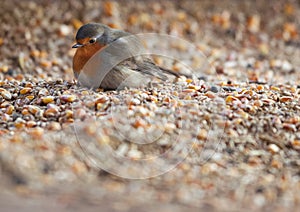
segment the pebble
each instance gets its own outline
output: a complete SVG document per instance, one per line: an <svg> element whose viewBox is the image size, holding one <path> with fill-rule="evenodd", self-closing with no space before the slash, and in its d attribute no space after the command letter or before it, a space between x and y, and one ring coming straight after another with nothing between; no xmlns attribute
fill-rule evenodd
<svg viewBox="0 0 300 212"><path fill-rule="evenodd" d="M6 90L4 89L0 89L1 93L1 95L4 99L9 100L12 98L12 94Z"/></svg>
<svg viewBox="0 0 300 212"><path fill-rule="evenodd" d="M31 92L32 88L28 87L26 87L20 90L20 94L22 94L23 95L28 93Z"/></svg>
<svg viewBox="0 0 300 212"><path fill-rule="evenodd" d="M30 105L28 107L28 111L34 115L41 111L41 110L38 106Z"/></svg>
<svg viewBox="0 0 300 212"><path fill-rule="evenodd" d="M53 103L53 102L55 98L54 96L45 96L41 98L41 99L44 104Z"/></svg>
<svg viewBox="0 0 300 212"><path fill-rule="evenodd" d="M69 102L73 102L78 98L74 95L66 95L68 94L60 96L60 98L62 101Z"/></svg>
<svg viewBox="0 0 300 212"><path fill-rule="evenodd" d="M280 150L280 148L275 144L269 144L268 147L269 151L270 151L275 154L276 152L277 154Z"/></svg>
<svg viewBox="0 0 300 212"><path fill-rule="evenodd" d="M210 90L215 93L219 92L219 88L216 86L211 86Z"/></svg>

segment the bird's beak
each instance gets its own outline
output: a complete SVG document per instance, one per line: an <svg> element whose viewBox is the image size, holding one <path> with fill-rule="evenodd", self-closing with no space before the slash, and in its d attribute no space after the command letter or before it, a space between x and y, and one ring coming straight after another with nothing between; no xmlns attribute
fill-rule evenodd
<svg viewBox="0 0 300 212"><path fill-rule="evenodd" d="M73 48L79 48L85 46L82 44L76 43L76 44L71 47Z"/></svg>

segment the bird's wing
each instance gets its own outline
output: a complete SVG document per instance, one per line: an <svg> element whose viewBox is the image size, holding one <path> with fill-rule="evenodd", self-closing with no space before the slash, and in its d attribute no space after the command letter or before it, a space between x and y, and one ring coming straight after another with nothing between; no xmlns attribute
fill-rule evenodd
<svg viewBox="0 0 300 212"><path fill-rule="evenodd" d="M159 78L160 79L166 80L168 79L166 75L161 71L159 67L154 64L150 59L143 58L139 58L138 60L135 58L130 58L126 60L125 60L117 65L119 67L124 67L128 68L134 72L132 73L138 72L138 73L150 76ZM141 57L143 56L138 56Z"/></svg>

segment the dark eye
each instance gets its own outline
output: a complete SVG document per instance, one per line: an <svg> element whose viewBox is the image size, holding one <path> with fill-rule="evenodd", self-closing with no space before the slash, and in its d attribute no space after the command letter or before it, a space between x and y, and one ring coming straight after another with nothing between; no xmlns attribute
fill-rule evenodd
<svg viewBox="0 0 300 212"><path fill-rule="evenodd" d="M90 42L91 44L96 42L96 38L93 38L89 40L89 44Z"/></svg>

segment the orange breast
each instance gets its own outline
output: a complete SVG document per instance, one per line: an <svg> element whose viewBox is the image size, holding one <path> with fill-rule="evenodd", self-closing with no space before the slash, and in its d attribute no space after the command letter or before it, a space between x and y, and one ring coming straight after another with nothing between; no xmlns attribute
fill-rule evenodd
<svg viewBox="0 0 300 212"><path fill-rule="evenodd" d="M84 66L93 55L104 47L98 43L96 43L94 44L85 46L77 49L75 54L73 58L73 69L76 79L80 72Z"/></svg>

